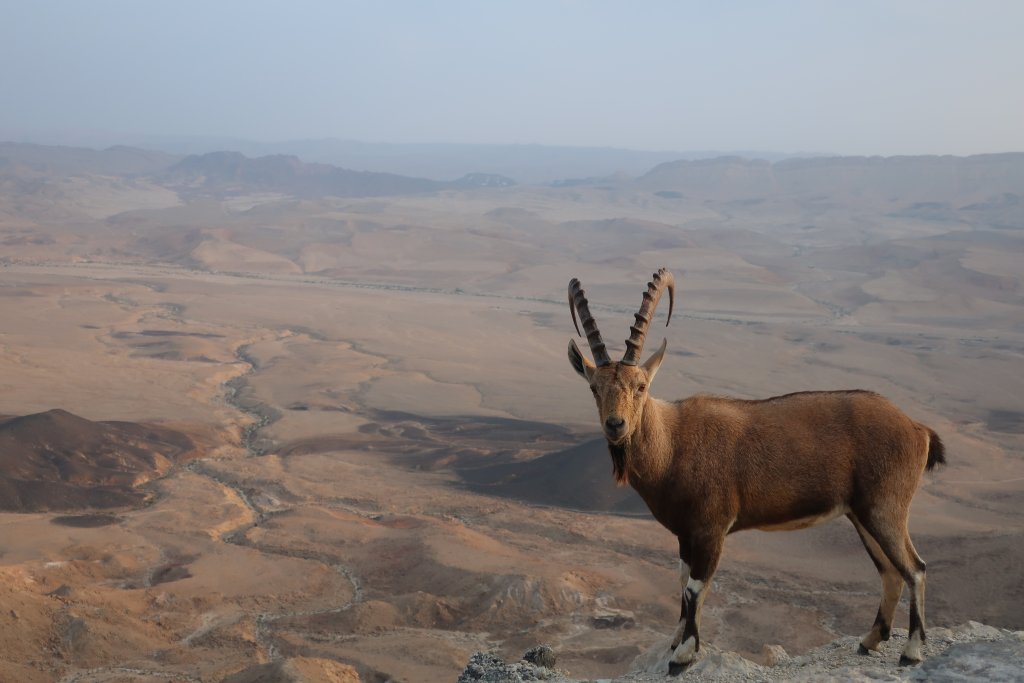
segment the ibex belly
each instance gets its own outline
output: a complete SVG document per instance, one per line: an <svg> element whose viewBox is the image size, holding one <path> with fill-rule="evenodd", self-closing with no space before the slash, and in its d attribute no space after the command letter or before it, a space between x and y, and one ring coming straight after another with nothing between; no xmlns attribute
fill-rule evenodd
<svg viewBox="0 0 1024 683"><path fill-rule="evenodd" d="M802 517L782 522L759 525L753 527L765 531L777 531L805 529L847 514L850 510L846 505L838 506L826 512L820 514Z"/></svg>

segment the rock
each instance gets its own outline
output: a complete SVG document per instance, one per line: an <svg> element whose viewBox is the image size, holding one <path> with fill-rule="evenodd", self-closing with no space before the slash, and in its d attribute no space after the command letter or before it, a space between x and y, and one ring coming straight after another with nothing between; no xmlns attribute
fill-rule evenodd
<svg viewBox="0 0 1024 683"><path fill-rule="evenodd" d="M65 658L69 658L79 653L85 649L85 644L89 633L89 629L85 620L81 618L70 616L64 625L63 632L60 641L60 652Z"/></svg>
<svg viewBox="0 0 1024 683"><path fill-rule="evenodd" d="M499 658L489 653L477 652L471 656L467 665L458 679L456 683L523 683L531 681L565 681L560 673L544 666L537 666L524 660L515 664L508 664Z"/></svg>
<svg viewBox="0 0 1024 683"><path fill-rule="evenodd" d="M766 673L765 668L733 652L706 652L702 649L701 653L696 662L687 671L687 677L703 677L704 681L717 681L764 680Z"/></svg>
<svg viewBox="0 0 1024 683"><path fill-rule="evenodd" d="M523 660L536 666L550 669L554 669L556 662L556 656L552 648L545 645L539 645L527 651L523 656Z"/></svg>
<svg viewBox="0 0 1024 683"><path fill-rule="evenodd" d="M629 614L621 613L598 614L591 618L591 625L596 629L618 629L622 628L629 629L635 627L635 618Z"/></svg>
<svg viewBox="0 0 1024 683"><path fill-rule="evenodd" d="M973 681L994 681L1018 682L1024 680L1024 643L1006 640L998 642L984 642L962 643L951 645L945 652L926 660L911 673L908 680L915 681L927 681L931 683L965 683Z"/></svg>
<svg viewBox="0 0 1024 683"><path fill-rule="evenodd" d="M671 638L666 638L657 642L633 660L630 671L636 673L647 673L664 675L668 670L668 665L669 659L672 653L671 647Z"/></svg>
<svg viewBox="0 0 1024 683"><path fill-rule="evenodd" d="M60 598L66 598L71 595L72 589L66 584L62 584L45 595Z"/></svg>
<svg viewBox="0 0 1024 683"><path fill-rule="evenodd" d="M965 625L958 627L954 631L957 640L963 640L962 636L966 636L972 640L977 640L981 639L988 640L996 640L1002 638L1003 633L1000 629L974 621L968 621Z"/></svg>
<svg viewBox="0 0 1024 683"><path fill-rule="evenodd" d="M151 599L153 606L160 608L165 608L174 602L174 598L165 592L161 592Z"/></svg>
<svg viewBox="0 0 1024 683"><path fill-rule="evenodd" d="M506 666L504 662L495 656L487 653L477 651L471 656L466 666L458 679L457 683L469 683L473 681L481 681L496 680L491 674L504 670Z"/></svg>
<svg viewBox="0 0 1024 683"><path fill-rule="evenodd" d="M966 683L976 681L1024 681L1024 633L995 628L974 621L954 627L932 629L925 645L925 661L917 666L898 666L898 659L907 639L906 629L893 629L891 639L881 644L880 651L866 656L857 653L859 637L848 635L799 656L790 656L780 645L767 645L763 651L769 666L761 666L735 653L717 650L713 645L703 644L695 662L676 679L666 678L671 651L671 638L658 641L635 659L629 674L613 679L598 679L603 683L661 683L675 679L681 683L706 683L779 681L803 683L859 683L904 682ZM458 682L519 683L523 681L547 680L556 683L581 683L559 672L524 661L511 666L487 653L475 653Z"/></svg>
<svg viewBox="0 0 1024 683"><path fill-rule="evenodd" d="M351 666L337 662L320 658L296 657L288 659L283 667L286 673L293 676L295 683L360 683L360 678L357 671Z"/></svg>
<svg viewBox="0 0 1024 683"><path fill-rule="evenodd" d="M764 645L762 652L765 658L766 666L773 667L792 659L781 645Z"/></svg>
<svg viewBox="0 0 1024 683"><path fill-rule="evenodd" d="M888 671L876 666L866 665L861 668L855 667L846 667L829 670L824 670L822 666L813 666L812 670L783 679L790 683L866 683L895 682L905 680L894 671Z"/></svg>

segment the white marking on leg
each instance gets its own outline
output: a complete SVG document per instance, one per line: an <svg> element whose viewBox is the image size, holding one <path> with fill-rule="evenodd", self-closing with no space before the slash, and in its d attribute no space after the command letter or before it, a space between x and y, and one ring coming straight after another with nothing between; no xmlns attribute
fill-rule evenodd
<svg viewBox="0 0 1024 683"><path fill-rule="evenodd" d="M701 618L701 608L703 601L703 590L705 586L704 582L691 577L686 588L688 602L693 602L692 607L689 608L693 616L694 625L699 629Z"/></svg>
<svg viewBox="0 0 1024 683"><path fill-rule="evenodd" d="M912 612L916 611L919 622L919 626L909 636L907 644L903 652L903 656L910 660L919 661L923 659L921 652L924 623L924 607L923 602L925 573L917 570L912 576L913 580L912 591Z"/></svg>
<svg viewBox="0 0 1024 683"><path fill-rule="evenodd" d="M918 614L921 621L921 628L924 629L924 603L925 581L925 572L917 571L913 573L912 595L913 601L917 608Z"/></svg>
<svg viewBox="0 0 1024 683"><path fill-rule="evenodd" d="M671 662L677 664L687 664L694 660L696 650L696 641L694 637L690 636L674 650Z"/></svg>
<svg viewBox="0 0 1024 683"><path fill-rule="evenodd" d="M910 636L902 656L914 661L919 661L923 659L922 657L921 650L922 643L919 630L915 630Z"/></svg>
<svg viewBox="0 0 1024 683"><path fill-rule="evenodd" d="M683 593L682 599L684 605L686 600L685 589L689 579L690 568L681 558L679 561L679 580L681 589ZM673 636L672 644L674 645L681 642L686 622L686 610L683 608L681 616Z"/></svg>

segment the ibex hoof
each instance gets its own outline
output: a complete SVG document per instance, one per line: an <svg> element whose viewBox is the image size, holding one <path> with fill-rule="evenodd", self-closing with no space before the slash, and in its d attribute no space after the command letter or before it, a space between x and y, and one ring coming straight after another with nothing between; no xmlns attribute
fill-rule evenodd
<svg viewBox="0 0 1024 683"><path fill-rule="evenodd" d="M899 666L915 666L921 663L922 659L916 659L908 657L904 654L905 655L901 655L899 662Z"/></svg>
<svg viewBox="0 0 1024 683"><path fill-rule="evenodd" d="M858 645L857 653L860 655L870 655L870 650L862 644Z"/></svg>
<svg viewBox="0 0 1024 683"><path fill-rule="evenodd" d="M682 664L674 662L669 662L668 676L677 676L686 670L693 662Z"/></svg>

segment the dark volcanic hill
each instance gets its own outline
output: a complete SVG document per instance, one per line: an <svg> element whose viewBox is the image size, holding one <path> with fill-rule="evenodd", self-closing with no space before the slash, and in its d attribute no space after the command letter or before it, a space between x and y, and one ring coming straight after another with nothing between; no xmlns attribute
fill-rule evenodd
<svg viewBox="0 0 1024 683"><path fill-rule="evenodd" d="M599 439L522 462L509 462L474 468L455 468L472 491L511 498L536 504L556 506L577 510L612 512L623 514L649 514L645 503L631 487L616 487L612 475L612 464L605 439Z"/></svg>
<svg viewBox="0 0 1024 683"><path fill-rule="evenodd" d="M165 473L174 460L188 454L196 446L186 435L167 428L127 422L94 422L59 409L18 417L0 417L0 510L24 512L89 508L107 509L140 505L147 496L135 487Z"/></svg>

